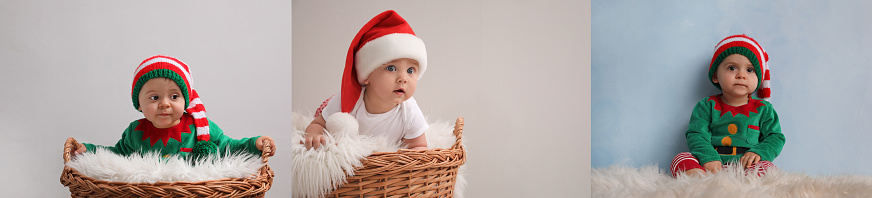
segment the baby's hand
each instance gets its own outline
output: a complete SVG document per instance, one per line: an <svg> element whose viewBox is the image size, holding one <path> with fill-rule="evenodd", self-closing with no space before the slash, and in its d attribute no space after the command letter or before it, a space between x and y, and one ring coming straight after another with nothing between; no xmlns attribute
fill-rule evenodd
<svg viewBox="0 0 872 198"><path fill-rule="evenodd" d="M71 151L71 156L75 156L79 154L83 153L87 151L87 149L84 144L80 143L78 143L77 148L76 150Z"/></svg>
<svg viewBox="0 0 872 198"><path fill-rule="evenodd" d="M315 148L316 149L320 147L325 144L326 144L326 137L324 137L323 132L318 131L310 132L306 131L308 132L305 134L305 138L303 141L307 149Z"/></svg>
<svg viewBox="0 0 872 198"><path fill-rule="evenodd" d="M722 163L721 161L711 161L704 164L703 165L703 166L708 172L713 174L717 173L723 168Z"/></svg>
<svg viewBox="0 0 872 198"><path fill-rule="evenodd" d="M740 159L740 164L746 169L760 161L761 157L757 154L752 152L746 152Z"/></svg>
<svg viewBox="0 0 872 198"><path fill-rule="evenodd" d="M263 148L265 143L269 143L270 146L271 144L271 152L267 154L269 155L267 156L274 156L275 153L277 149L276 150L276 145L274 141L271 137L267 136L260 136L256 141L256 145L257 149L263 151Z"/></svg>

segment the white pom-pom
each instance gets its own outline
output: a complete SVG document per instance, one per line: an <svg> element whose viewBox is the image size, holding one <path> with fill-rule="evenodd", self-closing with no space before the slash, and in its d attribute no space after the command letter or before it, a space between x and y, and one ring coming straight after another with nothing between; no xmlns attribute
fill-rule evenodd
<svg viewBox="0 0 872 198"><path fill-rule="evenodd" d="M326 121L326 127L327 131L335 135L338 134L343 134L358 135L359 126L357 120L351 115L347 113L335 113L329 117Z"/></svg>

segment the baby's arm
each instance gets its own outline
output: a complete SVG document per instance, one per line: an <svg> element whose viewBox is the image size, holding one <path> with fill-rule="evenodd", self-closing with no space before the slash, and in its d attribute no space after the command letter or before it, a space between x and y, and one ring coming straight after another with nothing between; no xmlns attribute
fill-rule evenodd
<svg viewBox="0 0 872 198"><path fill-rule="evenodd" d="M79 148L72 154L79 154L87 152L95 152L97 148L104 148L117 154L122 155L128 155L134 152L136 150L127 145L129 144L126 142L130 140L126 137L133 132L133 131L139 123L138 121L133 121L125 130L122 134L121 139L113 146L106 146L96 145L88 143L79 143Z"/></svg>
<svg viewBox="0 0 872 198"><path fill-rule="evenodd" d="M304 140L301 141L305 144L307 149L313 148L318 149L321 145L326 144L326 139L323 133L326 125L326 121L323 117L323 115L319 115L316 119L314 119L306 129L305 134Z"/></svg>
<svg viewBox="0 0 872 198"><path fill-rule="evenodd" d="M777 114L773 108L769 108L759 127L760 131L759 141L761 142L747 151L755 153L760 156L760 161L772 161L779 155L785 143L785 137L782 132Z"/></svg>
<svg viewBox="0 0 872 198"><path fill-rule="evenodd" d="M422 150L427 149L427 142L425 136L425 134L421 134L421 135L415 138L409 139L403 139L404 143L407 147L407 148L415 150Z"/></svg>
<svg viewBox="0 0 872 198"><path fill-rule="evenodd" d="M692 153L706 169L715 172L721 168L721 165L715 166L715 164L720 164L722 163L719 155L712 145L711 142L711 136L712 136L710 128L711 122L711 104L706 100L702 100L695 106L688 125L688 129L685 134L688 147ZM711 162L717 162L715 163L708 164Z"/></svg>
<svg viewBox="0 0 872 198"><path fill-rule="evenodd" d="M216 124L209 119L209 128L210 140L217 145L219 150L222 151L222 155L226 154L233 153L240 151L244 151L251 154L259 156L262 152L261 151L262 148L257 148L258 141L262 141L263 136L258 136L238 139L234 139L224 134L222 129ZM228 150L230 152L223 152ZM270 139L272 138L266 137Z"/></svg>
<svg viewBox="0 0 872 198"><path fill-rule="evenodd" d="M429 127L425 117L424 117L423 113L417 105L417 103L414 98L410 98L410 99L403 103L407 105L406 107L409 111L406 116L408 116L406 124L404 127L406 131L403 132L403 141L408 149L420 150L427 149L428 146L425 135L426 131ZM417 137L414 136L418 133Z"/></svg>

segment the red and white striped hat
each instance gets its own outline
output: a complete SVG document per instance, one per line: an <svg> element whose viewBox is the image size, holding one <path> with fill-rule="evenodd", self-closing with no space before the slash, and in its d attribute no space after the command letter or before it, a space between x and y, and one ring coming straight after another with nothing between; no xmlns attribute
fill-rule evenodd
<svg viewBox="0 0 872 198"><path fill-rule="evenodd" d="M135 109L139 110L139 103L138 99L139 93L143 85L150 79L161 77L173 80L180 88L185 99L186 112L194 117L194 122L196 129L197 141L210 141L209 128L209 122L206 117L205 113L205 109L196 91L193 87L193 80L189 69L187 65L181 61L172 57L160 55L156 55L145 60L138 66L134 73L134 79L132 85L132 90L131 95Z"/></svg>
<svg viewBox="0 0 872 198"><path fill-rule="evenodd" d="M417 37L408 23L393 10L388 10L376 16L363 26L352 41L347 54L345 67L342 80L341 89L341 112L350 112L359 98L361 93L363 83L374 70L378 68L383 64L401 58L409 58L418 61L419 66L418 73L419 80L427 68L427 54L423 40Z"/></svg>
<svg viewBox="0 0 872 198"><path fill-rule="evenodd" d="M759 80L758 85L756 90L758 97L764 100L768 100L771 96L770 81L770 71L768 63L769 58L767 53L763 49L756 40L743 34L739 35L733 35L725 38L716 45L715 50L709 70L708 78L716 88L721 89L719 85L711 80L719 64L728 56L734 54L741 54L750 60L754 67Z"/></svg>

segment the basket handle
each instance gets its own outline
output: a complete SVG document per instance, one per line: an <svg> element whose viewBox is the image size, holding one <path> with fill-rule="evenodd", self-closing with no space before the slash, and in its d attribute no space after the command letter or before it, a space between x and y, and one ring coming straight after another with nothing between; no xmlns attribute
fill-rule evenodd
<svg viewBox="0 0 872 198"><path fill-rule="evenodd" d="M453 132L456 138L456 142L453 144L452 148L456 149L460 149L462 147L461 142L462 144L462 138L463 132L464 120L462 116L460 117L458 117L455 123L455 128Z"/></svg>
<svg viewBox="0 0 872 198"><path fill-rule="evenodd" d="M77 150L78 150L79 143L72 137L69 137L66 141L64 147L64 151L63 155L64 163L66 163L70 161L72 156L71 157L71 152Z"/></svg>
<svg viewBox="0 0 872 198"><path fill-rule="evenodd" d="M263 146L262 153L262 162L266 164L268 161L269 157L269 153L273 152L272 151L272 146L269 141L265 141Z"/></svg>

